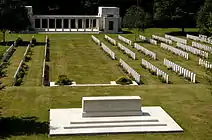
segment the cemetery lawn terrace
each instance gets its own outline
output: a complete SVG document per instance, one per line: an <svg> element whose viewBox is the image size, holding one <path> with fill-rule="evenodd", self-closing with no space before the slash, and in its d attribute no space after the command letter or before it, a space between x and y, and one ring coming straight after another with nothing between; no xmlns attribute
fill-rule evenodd
<svg viewBox="0 0 212 140"><path fill-rule="evenodd" d="M110 49L116 53L117 60L113 60L103 52L104 51L91 40L91 35L81 34L49 34L50 44L50 62L47 62L50 67L50 81L55 81L59 75L64 74L78 83L88 84L92 83L108 83L115 80L121 76L126 75L118 65L119 58L122 59L139 73L144 84L139 86L98 87L42 87L41 83L42 67L44 51L44 45L39 45L32 48L33 53L31 62L29 60L29 70L20 87L7 86L4 90L0 91L1 97L0 101L1 113L1 127L3 131L0 132L0 137L12 140L52 140L50 139L59 140L111 140L173 140L212 140L212 95L209 84L205 78L207 75L204 68L198 65L198 57L190 53L189 54L190 59L188 60L176 55L157 46L139 42L140 45L156 53L158 60L153 60L139 52L131 46L119 41L123 45L136 53L137 61L130 58L115 46L113 46L106 41L103 34L97 35L93 35L105 43ZM49 109L60 108L81 108L81 98L85 96L138 96L142 97L141 106L160 106L184 129L185 133L147 134L130 134L79 136L66 136L48 137ZM197 74L197 84L193 84L169 70L163 64L164 57ZM26 47L19 46L10 59L10 64L7 69L8 77L1 80L5 83L11 83L14 74L23 56ZM172 84L163 84L157 77L152 75L148 70L141 67L141 57L159 68L168 74ZM145 32L140 34L149 37L153 34L164 37L164 33L180 31L182 29L169 29L154 28L145 30ZM34 36L38 42L44 42L45 34L38 34ZM7 34L7 40L15 40L19 35L17 34ZM31 40L32 35L25 34L19 36L27 41ZM134 34L122 34L122 36L134 41ZM113 39L118 40L117 35L109 35ZM184 31L196 31L196 29L187 29Z"/></svg>

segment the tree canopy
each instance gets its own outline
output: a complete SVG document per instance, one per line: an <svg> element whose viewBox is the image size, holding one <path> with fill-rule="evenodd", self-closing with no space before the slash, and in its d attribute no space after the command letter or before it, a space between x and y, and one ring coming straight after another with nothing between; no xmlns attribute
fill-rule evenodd
<svg viewBox="0 0 212 140"><path fill-rule="evenodd" d="M125 15L123 19L123 25L125 28L129 28L130 29L135 28L135 29L144 31L144 30L151 21L151 16L147 13L140 7L135 5L132 6L127 10ZM136 41L136 38L135 39Z"/></svg>
<svg viewBox="0 0 212 140"><path fill-rule="evenodd" d="M27 11L24 6L25 5L21 5L21 3L14 3L13 1L9 0L4 0L4 3L1 4L0 17L0 31L3 32L3 40L5 43L5 32L8 30L15 31L19 31L27 29L28 26L29 28L30 22Z"/></svg>

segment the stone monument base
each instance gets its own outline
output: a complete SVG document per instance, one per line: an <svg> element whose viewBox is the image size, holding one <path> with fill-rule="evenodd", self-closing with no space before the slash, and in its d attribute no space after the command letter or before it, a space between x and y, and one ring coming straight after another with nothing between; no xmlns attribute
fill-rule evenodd
<svg viewBox="0 0 212 140"><path fill-rule="evenodd" d="M83 110L82 108L60 109L50 109L50 130L49 134L50 136L61 135L71 135L94 134L98 134L121 133L138 133L165 132L183 132L183 130L165 111L160 107L155 106L157 107L142 107L142 115L140 116L127 116L115 117L83 117L82 114Z"/></svg>

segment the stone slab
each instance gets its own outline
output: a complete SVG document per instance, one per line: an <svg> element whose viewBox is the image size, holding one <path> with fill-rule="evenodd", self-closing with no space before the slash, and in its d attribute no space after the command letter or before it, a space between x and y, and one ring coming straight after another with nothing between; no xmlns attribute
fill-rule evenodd
<svg viewBox="0 0 212 140"><path fill-rule="evenodd" d="M50 136L63 135L71 135L94 134L98 134L121 133L148 133L155 132L159 133L170 132L183 132L183 130L164 110L160 107L156 106L154 107L142 107L143 114L142 116L120 117L93 117L83 118L82 115L82 109L80 108L62 109L50 109L50 113L49 117L50 123L50 129L49 134Z"/></svg>
<svg viewBox="0 0 212 140"><path fill-rule="evenodd" d="M138 96L107 96L101 97L83 97L82 100L82 104L83 114L81 114L85 117L103 117L110 116L108 117L115 116L130 116L141 115L142 113L140 109L141 105L141 98Z"/></svg>

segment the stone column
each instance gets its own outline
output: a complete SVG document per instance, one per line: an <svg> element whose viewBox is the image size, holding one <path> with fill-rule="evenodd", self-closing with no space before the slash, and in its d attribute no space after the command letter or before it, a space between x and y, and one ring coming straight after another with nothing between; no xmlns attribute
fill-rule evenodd
<svg viewBox="0 0 212 140"><path fill-rule="evenodd" d="M49 31L49 17L47 20L47 31Z"/></svg>
<svg viewBox="0 0 212 140"><path fill-rule="evenodd" d="M42 29L42 17L40 20L40 29Z"/></svg>
<svg viewBox="0 0 212 140"><path fill-rule="evenodd" d="M71 19L68 19L68 27L71 32Z"/></svg>
<svg viewBox="0 0 212 140"><path fill-rule="evenodd" d="M96 19L96 29L100 30L99 29L99 19Z"/></svg>
<svg viewBox="0 0 212 140"><path fill-rule="evenodd" d="M86 19L83 19L83 28L85 32L86 30Z"/></svg>
<svg viewBox="0 0 212 140"><path fill-rule="evenodd" d="M56 30L56 24L57 26L56 22L56 18L55 21L55 32Z"/></svg>
<svg viewBox="0 0 212 140"><path fill-rule="evenodd" d="M64 31L64 19L62 17L61 22L62 31Z"/></svg>
<svg viewBox="0 0 212 140"><path fill-rule="evenodd" d="M76 17L75 22L75 27L77 30L78 32L78 19Z"/></svg>
<svg viewBox="0 0 212 140"><path fill-rule="evenodd" d="M89 19L89 30L91 27L91 19Z"/></svg>

